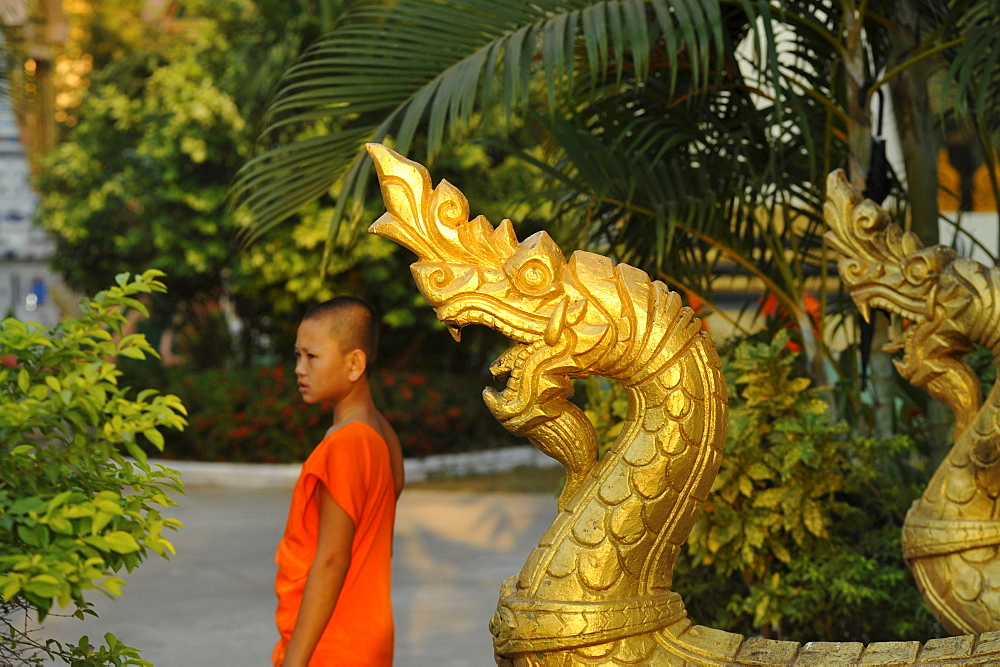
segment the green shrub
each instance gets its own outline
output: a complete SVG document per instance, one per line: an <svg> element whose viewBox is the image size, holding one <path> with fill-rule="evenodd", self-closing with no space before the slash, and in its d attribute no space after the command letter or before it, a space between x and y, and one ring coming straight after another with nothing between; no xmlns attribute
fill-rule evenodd
<svg viewBox="0 0 1000 667"><path fill-rule="evenodd" d="M900 537L904 513L926 484L927 476L913 466L914 446L904 435L881 439L857 437L832 417L817 388L796 373L797 354L787 349L788 335L784 330L768 343L745 341L724 357L729 392L730 418L725 455L711 493L675 569L674 589L681 593L695 622L736 632L800 641L878 641L924 639L941 634L901 558ZM615 438L627 408L624 392L600 379L587 380L587 411L602 438Z"/></svg>
<svg viewBox="0 0 1000 667"><path fill-rule="evenodd" d="M190 411L188 428L183 432L168 435L169 457L198 460L250 462L301 462L308 456L330 425L332 414L329 405L307 405L301 400L291 364L257 368L197 371L187 367L167 370L163 390L179 395ZM432 454L482 449L511 443L515 441L490 415L478 392L469 389L474 383L443 373L394 372L376 369L371 378L373 395L376 403L399 434L405 457L418 457Z"/></svg>
<svg viewBox="0 0 1000 667"><path fill-rule="evenodd" d="M150 552L166 557L174 551L163 532L181 526L176 520L162 517L158 508L174 505L164 491L182 489L176 472L148 465L140 441L161 449L165 440L160 428L182 429L184 409L178 397L145 390L134 395L119 384L118 357L139 359L156 354L141 335L121 336L125 308L146 311L134 296L166 289L157 279L162 273L149 271L131 280L127 273L117 277L117 284L82 305L82 314L51 329L9 318L0 323L0 505L0 620L6 628L0 640L0 662L40 663L57 657L75 665L108 664L142 664L137 651L107 634L107 646L93 647L85 636L76 645L40 640L16 621L20 614L34 612L41 623L55 604L79 617L92 612L87 596L92 590L118 596L124 583L115 573L136 568Z"/></svg>

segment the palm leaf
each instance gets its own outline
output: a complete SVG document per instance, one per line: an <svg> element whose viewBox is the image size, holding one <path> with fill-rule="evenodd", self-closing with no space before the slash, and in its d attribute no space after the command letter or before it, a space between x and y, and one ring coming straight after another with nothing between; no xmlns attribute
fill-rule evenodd
<svg viewBox="0 0 1000 667"><path fill-rule="evenodd" d="M956 27L962 42L953 51L946 77L955 87L948 91L953 97L956 111L961 114L971 113L981 121L992 131L1000 131L1000 45L997 36L1000 31L1000 2L958 2L955 10L960 12L961 18Z"/></svg>
<svg viewBox="0 0 1000 667"><path fill-rule="evenodd" d="M649 72L649 46L662 36L679 52L721 51L716 5L688 0L670 5L664 0L620 0L600 2L553 0L531 3L508 0L464 0L456 3L431 0L402 0L391 4L367 6L346 13L337 29L315 43L283 78L269 112L264 141L283 141L247 163L232 190L233 201L246 206L255 219L247 237L253 238L294 213L302 204L328 191L339 179L341 195L358 194L369 172L361 146L368 141L386 141L390 136L396 149L407 153L418 133L426 138L428 156L439 150L445 138L465 129L477 111L498 106L506 123L534 100L534 80L542 74L544 107L554 113L569 93ZM318 124L329 134L299 138ZM658 21L641 20L649 6L657 13ZM581 63L587 63L588 77L574 76ZM695 67L694 80L707 76L706 67ZM677 27L679 13L684 12L683 32ZM707 62L708 53L691 62Z"/></svg>

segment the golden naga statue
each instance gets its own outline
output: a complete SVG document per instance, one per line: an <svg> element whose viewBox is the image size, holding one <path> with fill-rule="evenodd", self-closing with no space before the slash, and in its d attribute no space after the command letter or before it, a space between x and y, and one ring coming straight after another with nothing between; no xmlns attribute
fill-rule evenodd
<svg viewBox="0 0 1000 667"><path fill-rule="evenodd" d="M831 228L826 241L845 257L839 261L839 274L865 318L873 308L882 308L910 322L900 340L890 342L887 349L904 351L903 359L894 363L902 376L953 411L955 418L955 442L920 499L913 504L905 519L902 538L903 553L923 595L942 624L952 634L985 632L1000 629L1000 413L1000 384L996 384L983 404L978 376L961 359L979 343L996 357L1000 354L1000 329L997 318L1000 305L1000 270L957 255L953 249L940 245L925 249L914 233L904 233L879 206L859 196L839 170L828 177L825 216Z"/></svg>
<svg viewBox="0 0 1000 667"><path fill-rule="evenodd" d="M576 251L569 260L543 231L519 243L507 219L495 228L482 216L469 220L469 203L459 190L445 181L434 188L426 168L374 143L367 146L375 163L387 211L369 230L399 243L418 255L411 269L418 288L457 340L464 325L481 324L501 332L515 343L490 367L495 378L507 381L503 391L484 390L485 402L501 424L565 465L567 476L558 514L518 574L504 581L491 626L498 665L804 665L948 663L983 664L1000 662L1000 632L915 642L861 643L827 642L796 643L743 636L692 624L679 595L671 590L674 563L712 486L721 459L727 427L726 387L714 346L698 320L674 292L637 269L591 253ZM619 381L627 389L630 409L622 432L610 452L598 462L595 432L585 415L569 401L572 380L596 374Z"/></svg>

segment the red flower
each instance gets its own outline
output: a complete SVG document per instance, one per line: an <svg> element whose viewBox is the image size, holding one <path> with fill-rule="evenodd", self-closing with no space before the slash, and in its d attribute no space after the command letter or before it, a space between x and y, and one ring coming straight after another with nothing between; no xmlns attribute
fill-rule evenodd
<svg viewBox="0 0 1000 667"><path fill-rule="evenodd" d="M412 375L409 379L409 383L413 386L420 386L426 383L426 379L423 375Z"/></svg>
<svg viewBox="0 0 1000 667"><path fill-rule="evenodd" d="M213 426L216 422L216 418L212 417L203 417L195 420L195 427L201 430L207 430Z"/></svg>
<svg viewBox="0 0 1000 667"><path fill-rule="evenodd" d="M768 294L763 303L761 311L765 316L775 318L779 321L781 328L799 329L798 323L794 322L786 310L774 294ZM811 293L806 293L803 297L803 304L812 324L813 333L818 335L818 325L821 315L820 309L821 305L819 299ZM798 352L802 351L802 346L794 341L789 341L786 346L789 351Z"/></svg>
<svg viewBox="0 0 1000 667"><path fill-rule="evenodd" d="M711 314L711 311L701 299L694 295L689 293L685 293L687 297L689 307L694 311L695 316L701 318L702 328L703 331L709 331L707 320L707 316Z"/></svg>

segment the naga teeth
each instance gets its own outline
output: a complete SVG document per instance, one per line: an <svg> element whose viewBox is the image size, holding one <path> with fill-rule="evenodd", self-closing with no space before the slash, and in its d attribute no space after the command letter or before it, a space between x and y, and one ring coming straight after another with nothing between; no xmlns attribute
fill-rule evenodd
<svg viewBox="0 0 1000 667"><path fill-rule="evenodd" d="M885 353L891 354L905 349L905 341L901 340L894 340L890 342L883 345L881 349Z"/></svg>
<svg viewBox="0 0 1000 667"><path fill-rule="evenodd" d="M862 302L864 303L858 304L859 311L863 318L866 323L871 323L871 316L870 307L867 302Z"/></svg>
<svg viewBox="0 0 1000 667"><path fill-rule="evenodd" d="M515 336L516 330L513 326L509 325L494 315L489 313L476 313L473 317L473 322L493 329L504 335L505 337L517 340Z"/></svg>
<svg viewBox="0 0 1000 667"><path fill-rule="evenodd" d="M899 316L892 316L890 319L888 334L891 340L896 340L900 339L904 336L903 322L903 318Z"/></svg>
<svg viewBox="0 0 1000 667"><path fill-rule="evenodd" d="M456 342L461 342L461 328L457 326L448 326L448 329L451 336Z"/></svg>

